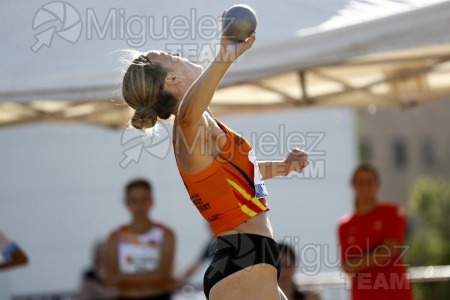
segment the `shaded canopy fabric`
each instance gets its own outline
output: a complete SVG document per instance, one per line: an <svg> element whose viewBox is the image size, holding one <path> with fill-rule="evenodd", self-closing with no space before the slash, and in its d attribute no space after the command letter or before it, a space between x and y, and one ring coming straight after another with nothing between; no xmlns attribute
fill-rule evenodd
<svg viewBox="0 0 450 300"><path fill-rule="evenodd" d="M215 96L212 106L216 113L240 110L249 111L307 105L348 105L362 107L370 105L388 107L407 106L447 96L449 91L444 83L448 80L450 1L434 0L360 0L296 1L292 0L279 2L246 1L258 14L257 41L252 49L237 61L228 72ZM211 59L218 41L219 16L223 10L236 3L231 1L212 2L199 1L167 1L157 6L151 1L120 1L98 2L79 1L75 3L35 1L31 4L9 1L2 2L2 20L5 25L0 28L2 54L0 76L0 125L5 125L44 120L93 122L115 127L123 126L130 112L115 100L120 99L120 84L123 66L120 61L124 53L121 49L178 51L188 58L206 66ZM189 30L183 30L183 19Z"/></svg>

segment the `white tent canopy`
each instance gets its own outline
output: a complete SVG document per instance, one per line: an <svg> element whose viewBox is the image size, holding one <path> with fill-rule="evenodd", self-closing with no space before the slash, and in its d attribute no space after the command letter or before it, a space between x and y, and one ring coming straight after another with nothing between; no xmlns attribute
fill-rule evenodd
<svg viewBox="0 0 450 300"><path fill-rule="evenodd" d="M444 83L448 81L450 40L450 1L434 0L294 0L281 2L246 1L258 14L257 42L254 47L230 69L214 99L215 111L224 112L237 106L253 110L307 104L346 105L367 106L368 104L386 106L409 105L446 96L450 92ZM184 55L205 65L211 60L217 42L217 31L206 29L219 27L219 15L235 1L212 2L202 1L168 1L158 5L150 1L119 1L99 2L79 1L75 3L35 1L31 4L14 3L10 0L2 2L1 52L0 87L0 125L4 125L43 120L70 120L99 123L111 126L123 126L129 113L110 99L120 99L121 59L123 49L180 51Z"/></svg>

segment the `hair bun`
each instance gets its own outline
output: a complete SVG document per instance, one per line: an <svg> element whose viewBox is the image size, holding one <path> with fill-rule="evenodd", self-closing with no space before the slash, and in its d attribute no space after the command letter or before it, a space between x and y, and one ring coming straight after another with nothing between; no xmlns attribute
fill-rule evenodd
<svg viewBox="0 0 450 300"><path fill-rule="evenodd" d="M157 121L157 113L153 109L146 107L139 107L135 112L131 120L131 124L134 128L139 129L151 128L154 127Z"/></svg>
<svg viewBox="0 0 450 300"><path fill-rule="evenodd" d="M139 56L135 59L134 59L133 63L136 64L148 64L149 62L148 58L145 55L141 55Z"/></svg>

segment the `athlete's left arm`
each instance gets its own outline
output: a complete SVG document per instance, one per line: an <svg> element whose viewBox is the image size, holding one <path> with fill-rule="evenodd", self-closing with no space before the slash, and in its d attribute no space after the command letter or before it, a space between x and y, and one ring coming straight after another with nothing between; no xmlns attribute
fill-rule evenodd
<svg viewBox="0 0 450 300"><path fill-rule="evenodd" d="M300 173L309 164L308 159L308 153L298 148L294 148L286 157L284 160L276 161L258 161L259 168L263 179L269 179L278 176L286 176L292 171Z"/></svg>

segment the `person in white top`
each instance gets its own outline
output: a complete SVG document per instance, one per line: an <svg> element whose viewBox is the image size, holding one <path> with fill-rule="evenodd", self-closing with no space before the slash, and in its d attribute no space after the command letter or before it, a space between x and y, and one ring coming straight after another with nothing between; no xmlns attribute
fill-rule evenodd
<svg viewBox="0 0 450 300"><path fill-rule="evenodd" d="M12 241L5 235L0 231L0 271L27 264L28 262L28 258L24 251L15 243Z"/></svg>
<svg viewBox="0 0 450 300"><path fill-rule="evenodd" d="M171 293L176 286L172 273L175 248L175 241L174 232L162 224L156 223L148 217L153 203L152 186L148 181L141 179L130 182L125 189L125 198L126 206L133 217L130 223L119 228L110 235L106 245L105 281L107 285L115 287L118 291L119 299L138 299L161 300L171 299Z"/></svg>

